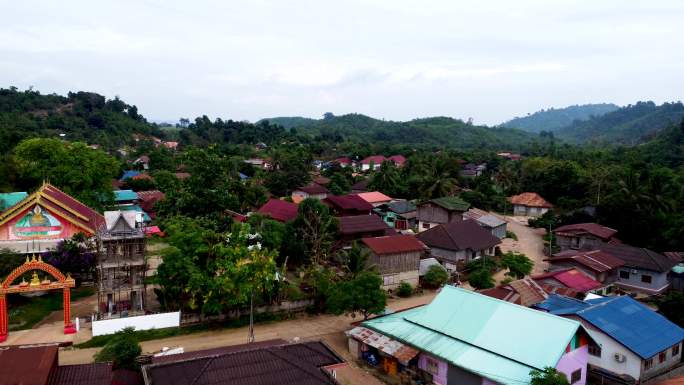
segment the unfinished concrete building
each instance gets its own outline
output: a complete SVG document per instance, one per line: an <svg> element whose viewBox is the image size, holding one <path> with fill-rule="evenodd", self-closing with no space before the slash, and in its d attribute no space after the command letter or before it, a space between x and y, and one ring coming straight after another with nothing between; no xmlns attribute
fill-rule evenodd
<svg viewBox="0 0 684 385"><path fill-rule="evenodd" d="M98 319L122 317L144 314L146 303L146 290L145 277L147 266L145 257L146 241L143 221L139 213L132 211L106 211L105 216L106 227L98 235L99 250L96 270L97 274L98 296Z"/></svg>

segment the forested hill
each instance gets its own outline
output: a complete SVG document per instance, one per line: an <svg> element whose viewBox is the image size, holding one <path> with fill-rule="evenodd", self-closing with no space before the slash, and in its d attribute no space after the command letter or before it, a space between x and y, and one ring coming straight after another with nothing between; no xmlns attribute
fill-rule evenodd
<svg viewBox="0 0 684 385"><path fill-rule="evenodd" d="M262 119L265 121L293 129L296 133L322 137L334 141L350 140L365 143L373 142L387 144L415 146L448 147L463 149L503 149L516 150L525 146L534 141L539 136L520 130L502 127L491 127L474 125L460 120L447 117L436 117L417 119L404 122L387 121L376 119L360 114L350 114L335 116L329 113L322 119L313 119L294 117Z"/></svg>
<svg viewBox="0 0 684 385"><path fill-rule="evenodd" d="M536 133L543 131L553 131L570 125L577 121L584 121L619 109L619 105L603 103L601 104L595 104L575 105L559 109L551 108L545 110L541 110L523 117L518 117L502 124L503 127L517 128L526 131Z"/></svg>
<svg viewBox="0 0 684 385"><path fill-rule="evenodd" d="M593 117L585 121L577 121L570 125L557 130L553 133L559 138L572 143L622 144L627 145L635 145L647 141L668 126L679 123L684 116L684 105L680 102L657 105L653 102L649 101L626 106L598 117Z"/></svg>
<svg viewBox="0 0 684 385"><path fill-rule="evenodd" d="M163 135L155 125L149 123L139 114L136 106L129 105L117 98L108 100L103 96L95 93L85 92L69 93L67 97L54 94L45 95L33 90L20 91L13 87L8 89L0 89L0 154L8 153L22 139L33 137L65 138L74 141L81 141L91 144L98 144L109 149L114 149L132 141L134 133L159 136Z"/></svg>

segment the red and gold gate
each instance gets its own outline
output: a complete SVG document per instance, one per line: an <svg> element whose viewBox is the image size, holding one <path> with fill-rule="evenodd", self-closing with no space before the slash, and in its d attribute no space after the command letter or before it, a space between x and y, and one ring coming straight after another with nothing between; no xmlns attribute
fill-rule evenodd
<svg viewBox="0 0 684 385"><path fill-rule="evenodd" d="M63 293L64 325L64 334L71 334L77 332L70 320L70 289L75 286L75 280L68 275L64 276L60 271L53 266L42 261L42 258L33 256L30 260L27 256L26 262L17 268L9 274L0 287L0 342L6 341L8 333L8 317L6 295L9 294L61 289ZM29 283L24 280L18 284L12 285L13 281L29 271L34 271L32 278ZM46 272L56 280L45 279L41 281L36 274L36 270Z"/></svg>

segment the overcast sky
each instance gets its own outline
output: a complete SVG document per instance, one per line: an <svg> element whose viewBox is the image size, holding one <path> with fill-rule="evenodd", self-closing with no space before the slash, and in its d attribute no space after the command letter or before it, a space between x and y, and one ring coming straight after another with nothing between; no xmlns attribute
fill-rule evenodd
<svg viewBox="0 0 684 385"><path fill-rule="evenodd" d="M684 99L684 1L611 1L597 0L575 1L456 1L347 1L278 1L177 1L163 0L108 1L0 0L0 87L34 88L45 93L87 90L135 104L148 119L176 121L179 117L193 118L199 115L253 121L263 117L294 116L320 117L327 110L336 114L357 112L380 118L400 120L439 115L466 119L471 117L478 123L493 124L543 108L608 101L623 105L640 100L673 101Z"/></svg>

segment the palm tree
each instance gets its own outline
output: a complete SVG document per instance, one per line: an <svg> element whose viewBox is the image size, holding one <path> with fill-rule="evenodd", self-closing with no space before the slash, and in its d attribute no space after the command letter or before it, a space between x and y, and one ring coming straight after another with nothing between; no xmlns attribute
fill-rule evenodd
<svg viewBox="0 0 684 385"><path fill-rule="evenodd" d="M353 242L350 249L340 251L338 255L339 262L342 264L347 273L349 278L352 279L362 272L375 269L375 265L369 264L370 254L368 250L359 246L357 242Z"/></svg>

